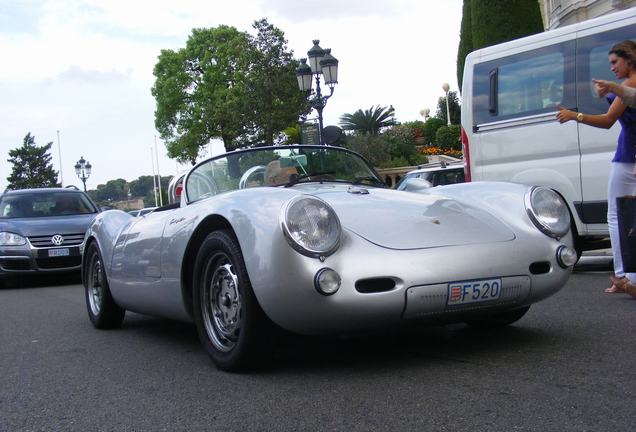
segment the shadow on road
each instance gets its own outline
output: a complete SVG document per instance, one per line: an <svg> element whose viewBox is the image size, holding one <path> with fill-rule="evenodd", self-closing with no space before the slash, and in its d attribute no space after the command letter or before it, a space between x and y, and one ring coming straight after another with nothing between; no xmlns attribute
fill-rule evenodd
<svg viewBox="0 0 636 432"><path fill-rule="evenodd" d="M459 363L479 365L481 357L489 357L494 352L500 352L502 357L518 354L521 349L545 349L550 343L552 334L530 327L523 327L523 320L516 325L485 331L462 324L454 324L443 326L401 328L349 336L311 337L280 332L276 334L276 339L267 343L254 369L245 371L250 374L267 374L349 371L352 367L358 371L380 369L397 366L406 367L412 364L438 364ZM194 325L130 313L125 320L121 332L133 332L136 337L145 340L138 343L167 344L174 350L184 349L205 356Z"/></svg>
<svg viewBox="0 0 636 432"><path fill-rule="evenodd" d="M20 275L21 276L11 276L0 282L0 289L41 288L55 286L81 284L81 276L79 272L76 273L46 274Z"/></svg>
<svg viewBox="0 0 636 432"><path fill-rule="evenodd" d="M481 353L501 352L504 358L506 353L517 353L521 347L542 345L550 336L536 329L511 326L485 331L462 324L452 325L380 332L352 337L333 337L327 338L288 336L262 363L256 373L278 373L282 371L320 372L327 370L333 371L340 369L346 370L352 367L359 371L416 364L462 363L480 365Z"/></svg>

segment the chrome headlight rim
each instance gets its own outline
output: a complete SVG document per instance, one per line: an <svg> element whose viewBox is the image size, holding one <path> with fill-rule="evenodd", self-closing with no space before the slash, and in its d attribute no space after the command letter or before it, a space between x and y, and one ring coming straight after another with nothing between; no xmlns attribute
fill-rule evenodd
<svg viewBox="0 0 636 432"><path fill-rule="evenodd" d="M8 231L0 231L0 247L8 247L23 246L27 244L27 240L26 237L16 233ZM14 239L14 241L9 241L10 237Z"/></svg>
<svg viewBox="0 0 636 432"><path fill-rule="evenodd" d="M330 205L320 198L310 195L303 194L290 199L282 208L280 219L281 227L285 238L292 248L303 255L314 258L323 258L331 255L336 252L340 245L342 229L338 216ZM317 249L308 247L300 242L293 236L288 217L289 210L297 203L304 200L316 201L327 210L335 223L337 234L334 242L323 249Z"/></svg>
<svg viewBox="0 0 636 432"><path fill-rule="evenodd" d="M548 236L556 239L560 239L568 233L570 229L571 221L568 208L565 202L560 195L550 188L543 186L533 186L526 194L524 198L526 211L533 224L543 233ZM567 222L562 229L558 229L555 227L548 224L543 221L541 215L538 214L533 204L533 196L540 191L546 191L555 196L558 200L565 211L565 217L567 218Z"/></svg>

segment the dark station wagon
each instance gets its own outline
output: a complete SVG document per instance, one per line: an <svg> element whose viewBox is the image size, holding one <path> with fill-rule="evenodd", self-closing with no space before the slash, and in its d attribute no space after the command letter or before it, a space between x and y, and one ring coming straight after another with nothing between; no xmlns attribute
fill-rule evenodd
<svg viewBox="0 0 636 432"><path fill-rule="evenodd" d="M37 273L64 272L80 271L81 252L87 227L99 211L97 207L87 194L76 189L64 188L42 188L38 189L8 190L0 195L0 286L7 279L13 276Z"/></svg>

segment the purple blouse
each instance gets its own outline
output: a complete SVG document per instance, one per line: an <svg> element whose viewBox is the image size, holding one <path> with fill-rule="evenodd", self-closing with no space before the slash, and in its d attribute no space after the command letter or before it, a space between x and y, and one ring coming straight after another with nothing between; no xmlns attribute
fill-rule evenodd
<svg viewBox="0 0 636 432"><path fill-rule="evenodd" d="M623 113L618 119L621 126L621 130L619 135L617 148L614 156L611 162L632 163L636 162L636 109L627 107ZM616 97L615 95L610 93L606 98L610 105Z"/></svg>

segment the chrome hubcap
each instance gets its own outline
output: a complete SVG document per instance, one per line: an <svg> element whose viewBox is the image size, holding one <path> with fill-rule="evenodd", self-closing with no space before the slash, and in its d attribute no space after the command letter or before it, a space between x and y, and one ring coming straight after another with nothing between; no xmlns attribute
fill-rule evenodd
<svg viewBox="0 0 636 432"><path fill-rule="evenodd" d="M103 276L101 263L97 254L94 254L89 267L88 287L89 301L92 314L96 316L99 315L101 308L103 292Z"/></svg>
<svg viewBox="0 0 636 432"><path fill-rule="evenodd" d="M241 301L238 278L229 259L225 254L220 253L212 257L206 270L205 286L201 293L202 297L201 301L202 313L206 331L215 348L224 352L230 351L236 345L240 333Z"/></svg>

